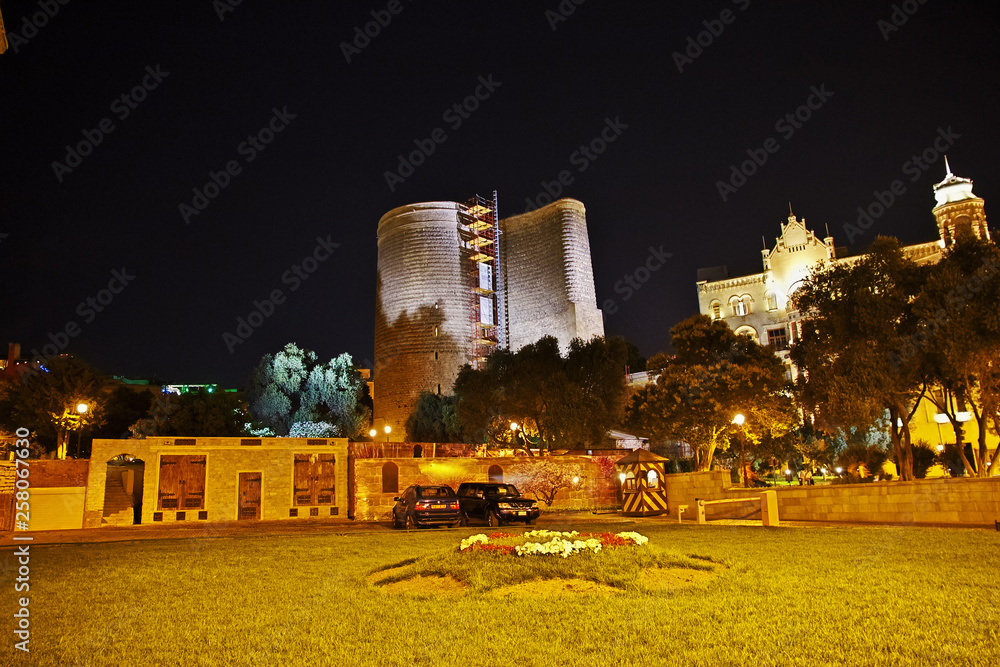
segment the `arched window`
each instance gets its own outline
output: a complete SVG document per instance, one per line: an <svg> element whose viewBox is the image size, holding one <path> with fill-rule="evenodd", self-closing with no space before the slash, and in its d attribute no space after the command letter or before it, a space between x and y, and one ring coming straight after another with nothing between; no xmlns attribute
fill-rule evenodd
<svg viewBox="0 0 1000 667"><path fill-rule="evenodd" d="M382 493L398 493L398 466L394 463L390 461L385 463L382 467Z"/></svg>
<svg viewBox="0 0 1000 667"><path fill-rule="evenodd" d="M657 471L650 469L647 474L647 487L651 489L658 488L659 482L659 476Z"/></svg>
<svg viewBox="0 0 1000 667"><path fill-rule="evenodd" d="M494 464L489 467L488 472L488 481L491 483L503 483L503 471L501 466Z"/></svg>
<svg viewBox="0 0 1000 667"><path fill-rule="evenodd" d="M776 295L772 292L768 292L766 296L767 311L772 311L777 309L777 302Z"/></svg>
<svg viewBox="0 0 1000 667"><path fill-rule="evenodd" d="M712 315L713 319L721 319L721 303L717 301L713 301L711 305L712 311Z"/></svg>
<svg viewBox="0 0 1000 667"><path fill-rule="evenodd" d="M736 329L734 333L737 335L748 335L756 342L760 343L759 334L755 328L747 325L745 325Z"/></svg>
<svg viewBox="0 0 1000 667"><path fill-rule="evenodd" d="M423 447L420 445L415 445L413 449L413 457L416 458L420 458L422 457Z"/></svg>

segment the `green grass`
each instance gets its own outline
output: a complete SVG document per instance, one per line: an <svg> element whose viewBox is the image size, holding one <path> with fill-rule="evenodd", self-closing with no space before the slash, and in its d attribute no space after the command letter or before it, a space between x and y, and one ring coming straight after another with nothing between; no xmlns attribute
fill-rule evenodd
<svg viewBox="0 0 1000 667"><path fill-rule="evenodd" d="M981 530L894 528L765 528L640 523L579 527L590 532L634 530L650 537L650 544L588 557L513 559L487 554L457 554L459 539L485 530L234 538L34 547L31 556L32 665L568 665L994 665L1000 662L999 533ZM626 589L619 595L513 599L489 596L488 590L541 573L590 578ZM393 594L365 582L366 574L409 560L411 572L451 574L472 587L459 598ZM653 593L633 584L636 571L644 564L716 569L717 576L695 586ZM0 656L13 655L11 634ZM2 554L9 579L10 550Z"/></svg>

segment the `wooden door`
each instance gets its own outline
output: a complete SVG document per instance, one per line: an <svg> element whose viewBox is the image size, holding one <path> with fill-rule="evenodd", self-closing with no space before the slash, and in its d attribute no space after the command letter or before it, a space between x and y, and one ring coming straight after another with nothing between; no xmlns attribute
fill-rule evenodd
<svg viewBox="0 0 1000 667"><path fill-rule="evenodd" d="M335 504L335 454L319 454L316 466L316 475L314 476L316 505L331 505Z"/></svg>
<svg viewBox="0 0 1000 667"><path fill-rule="evenodd" d="M259 472L239 473L239 507L238 520L259 520L261 517L261 482L262 474Z"/></svg>

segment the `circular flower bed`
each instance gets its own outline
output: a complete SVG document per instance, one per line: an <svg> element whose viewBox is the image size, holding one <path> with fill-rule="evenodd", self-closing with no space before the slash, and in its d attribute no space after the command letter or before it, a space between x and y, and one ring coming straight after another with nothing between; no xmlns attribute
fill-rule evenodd
<svg viewBox="0 0 1000 667"><path fill-rule="evenodd" d="M534 530L519 534L495 532L488 536L484 534L474 535L461 541L460 551L490 551L506 555L526 556L531 555L557 555L565 558L583 552L596 553L607 547L636 546L645 544L649 538L635 532L609 533L587 533ZM533 538L539 538L546 541L538 541Z"/></svg>

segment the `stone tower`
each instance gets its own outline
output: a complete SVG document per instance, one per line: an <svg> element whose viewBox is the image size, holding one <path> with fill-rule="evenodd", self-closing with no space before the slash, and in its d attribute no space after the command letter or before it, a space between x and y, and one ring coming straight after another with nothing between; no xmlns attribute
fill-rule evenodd
<svg viewBox="0 0 1000 667"><path fill-rule="evenodd" d="M604 335L603 316L597 305L585 209L581 202L573 199L561 199L536 210L501 220L501 269L505 284L507 338L509 348L514 351L547 335L556 336L564 353L573 338L587 339Z"/></svg>
<svg viewBox="0 0 1000 667"><path fill-rule="evenodd" d="M990 240L984 208L984 200L974 195L972 191L973 180L956 176L952 173L946 156L945 160L946 174L944 180L933 186L936 204L933 210L940 236L946 247L952 245L958 237L968 234L984 240Z"/></svg>

